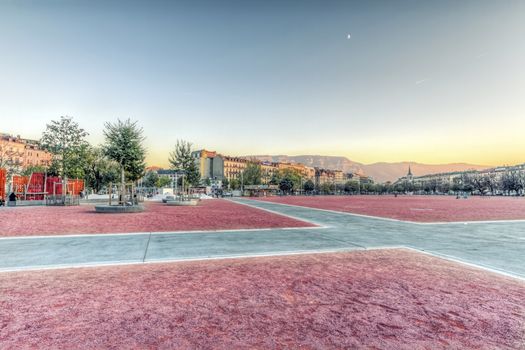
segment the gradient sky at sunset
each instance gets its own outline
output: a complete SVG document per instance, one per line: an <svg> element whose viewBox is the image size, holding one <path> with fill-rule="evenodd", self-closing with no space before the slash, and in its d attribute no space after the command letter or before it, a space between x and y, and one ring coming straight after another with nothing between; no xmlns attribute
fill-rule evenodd
<svg viewBox="0 0 525 350"><path fill-rule="evenodd" d="M0 131L38 138L49 120L65 115L73 116L90 134L91 142L101 142L103 122L128 117L140 121L147 137L150 164L164 165L177 137L192 141L195 145L233 155L254 154L308 154L341 155L362 162L413 160L426 163L463 162L491 165L525 163L525 1L217 1L20 1L0 0Z"/></svg>

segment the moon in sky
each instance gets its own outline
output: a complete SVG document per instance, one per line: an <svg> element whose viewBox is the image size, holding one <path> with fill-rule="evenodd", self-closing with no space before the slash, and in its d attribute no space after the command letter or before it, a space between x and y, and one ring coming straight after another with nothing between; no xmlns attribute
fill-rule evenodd
<svg viewBox="0 0 525 350"><path fill-rule="evenodd" d="M351 39L351 34L347 34L347 39Z"/></svg>

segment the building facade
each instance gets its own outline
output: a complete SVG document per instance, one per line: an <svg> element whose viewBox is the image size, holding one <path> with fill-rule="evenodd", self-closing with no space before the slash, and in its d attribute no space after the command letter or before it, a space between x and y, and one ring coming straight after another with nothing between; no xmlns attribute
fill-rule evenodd
<svg viewBox="0 0 525 350"><path fill-rule="evenodd" d="M224 159L221 155L214 151L209 151L202 149L204 150L200 150L192 152L192 155L199 168L201 180L202 179L223 180L225 175Z"/></svg>
<svg viewBox="0 0 525 350"><path fill-rule="evenodd" d="M512 173L516 174L521 179L525 179L525 163L513 166L505 166L480 170L471 170L450 172L430 174L419 176L412 175L410 168L406 176L399 178L393 185L405 185L409 184L414 190L423 190L435 192L441 192L445 193L450 191L454 191L454 188L460 187L466 183L476 183L483 179L487 185L487 190L493 194L503 193L503 189L499 188L497 184L502 184L503 177L507 174ZM490 183L493 184L494 190L490 189Z"/></svg>
<svg viewBox="0 0 525 350"><path fill-rule="evenodd" d="M52 156L49 152L42 150L39 146L39 142L35 140L23 139L18 136L15 137L7 134L0 134L0 161L5 164L11 164L24 168L32 166L42 166L46 167L50 165L52 160Z"/></svg>
<svg viewBox="0 0 525 350"><path fill-rule="evenodd" d="M350 179L358 175L356 174L346 174L340 170L333 170L310 167L300 163L271 162L254 159L249 159L245 157L235 157L222 155L214 151L210 151L203 149L192 153L196 163L199 167L200 173L202 179L222 180L241 180L241 175L250 163L255 163L260 165L262 174L262 184L269 184L275 174L280 171L291 170L298 173L305 180L311 180L318 186L326 182L338 184L343 184Z"/></svg>

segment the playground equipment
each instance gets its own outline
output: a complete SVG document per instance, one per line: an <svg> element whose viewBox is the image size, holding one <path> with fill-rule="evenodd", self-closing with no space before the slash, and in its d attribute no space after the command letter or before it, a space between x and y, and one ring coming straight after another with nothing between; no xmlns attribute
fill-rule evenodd
<svg viewBox="0 0 525 350"><path fill-rule="evenodd" d="M123 205L127 206L134 205L138 205L139 202L143 202L144 198L143 194L136 192L136 188L134 183L126 183L124 187L124 191L125 191L121 199L117 190L117 197L116 201L119 205ZM110 183L108 188L109 200L109 205L113 205L113 187L114 187L112 183Z"/></svg>
<svg viewBox="0 0 525 350"><path fill-rule="evenodd" d="M117 193L117 197L115 200L113 197L113 185L111 182L108 187L109 201L108 205L99 205L95 206L95 211L101 213L134 213L141 212L145 210L144 206L138 203L145 201L142 194L137 193L134 183L129 183L125 184L124 189L124 193ZM118 205L113 205L113 202L117 202Z"/></svg>
<svg viewBox="0 0 525 350"><path fill-rule="evenodd" d="M80 194L84 189L84 181L79 179L74 179L65 181L59 177L53 176L48 176L44 173L33 173L29 176L13 175L11 186L12 190L20 200L29 201L45 201L45 205L78 205Z"/></svg>
<svg viewBox="0 0 525 350"><path fill-rule="evenodd" d="M6 185L7 173L6 169L0 168L0 201L2 201L2 202L6 200Z"/></svg>

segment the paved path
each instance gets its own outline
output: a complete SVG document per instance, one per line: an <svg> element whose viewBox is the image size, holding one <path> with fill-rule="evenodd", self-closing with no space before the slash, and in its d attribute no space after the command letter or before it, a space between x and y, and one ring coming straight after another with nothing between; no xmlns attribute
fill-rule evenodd
<svg viewBox="0 0 525 350"><path fill-rule="evenodd" d="M115 234L39 237L0 238L0 271L111 264L121 264L248 256L274 255L299 253L356 250L392 247L407 247L486 268L517 277L525 278L525 222L472 223L466 224L419 224L347 214L245 199L236 199L234 201L320 224L320 228L271 229L212 232Z"/></svg>

